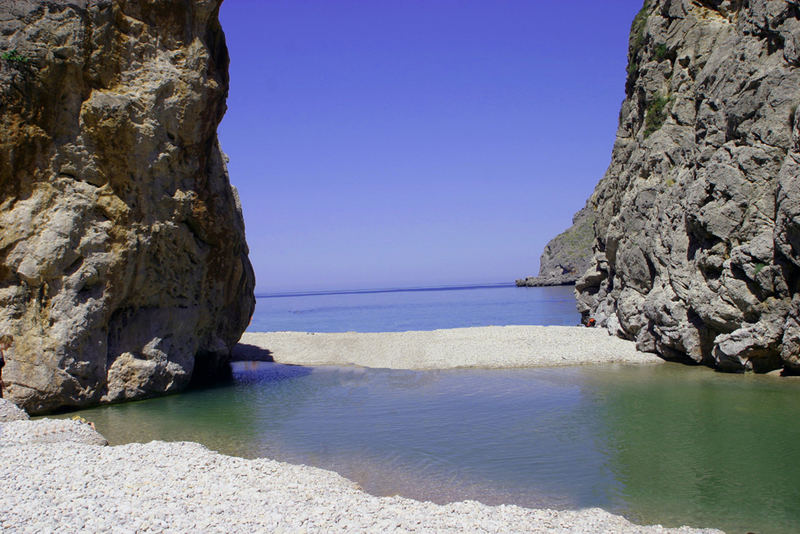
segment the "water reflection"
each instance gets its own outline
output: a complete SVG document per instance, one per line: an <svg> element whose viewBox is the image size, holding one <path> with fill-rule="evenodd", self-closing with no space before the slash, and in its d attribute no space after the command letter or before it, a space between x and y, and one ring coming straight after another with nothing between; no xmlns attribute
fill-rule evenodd
<svg viewBox="0 0 800 534"><path fill-rule="evenodd" d="M642 522L722 527L732 532L749 530L790 532L800 530L800 469L794 461L800 442L798 424L800 383L768 377L730 376L674 365L648 366L595 366L547 369L415 371L371 370L333 367L305 368L266 363L238 363L234 370L234 382L228 386L165 398L94 409L83 412L112 443L157 439L198 441L224 453L248 457L265 456L332 469L360 483L369 492L381 495L399 494L439 502L472 498L490 504L502 503L563 508L603 507Z"/></svg>
<svg viewBox="0 0 800 534"><path fill-rule="evenodd" d="M771 377L722 375L707 369L689 369L671 363L656 369L632 369L624 374L604 372L595 373L585 386L587 393L594 396L608 427L609 465L620 485L620 492L615 498L616 504L640 521L679 525L691 518L696 525L709 524L722 527L731 532L762 531L796 532L800 527L800 468L792 459L800 450L800 430L797 397L800 384Z"/></svg>

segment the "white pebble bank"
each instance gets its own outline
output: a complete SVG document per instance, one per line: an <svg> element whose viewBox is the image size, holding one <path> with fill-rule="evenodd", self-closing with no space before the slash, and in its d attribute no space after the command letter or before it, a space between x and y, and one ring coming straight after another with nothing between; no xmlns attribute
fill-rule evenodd
<svg viewBox="0 0 800 534"><path fill-rule="evenodd" d="M623 518L595 508L577 511L537 510L505 505L493 507L470 501L441 505L397 497L374 497L359 490L355 484L330 471L264 459L250 460L220 455L194 443L174 443L156 442L109 447L68 442L53 444L0 445L0 532L109 532L120 533L179 532L292 532L529 532L644 533L677 532L720 532L687 528L669 529L658 526L636 526Z"/></svg>
<svg viewBox="0 0 800 534"><path fill-rule="evenodd" d="M271 359L279 363L303 365L355 365L377 368L408 369L443 369L463 367L503 368L615 363L634 364L663 363L663 360L653 354L637 351L633 342L609 335L605 329L555 326L491 326L424 331L365 333L320 333L286 332L245 333L234 351L234 359L242 361Z"/></svg>

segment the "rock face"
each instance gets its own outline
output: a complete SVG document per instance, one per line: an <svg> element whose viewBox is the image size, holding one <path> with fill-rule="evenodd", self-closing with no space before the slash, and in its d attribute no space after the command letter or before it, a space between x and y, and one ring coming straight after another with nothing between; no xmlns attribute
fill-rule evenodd
<svg viewBox="0 0 800 534"><path fill-rule="evenodd" d="M593 210L588 204L573 216L573 226L551 240L546 246L540 259L540 267L538 276L516 280L516 285L521 287L550 286L574 284L577 280L589 267L593 256L592 249L594 238L593 224L595 219Z"/></svg>
<svg viewBox="0 0 800 534"><path fill-rule="evenodd" d="M152 396L177 391L195 380L211 379L227 369L229 354L252 315L254 278L248 257L238 197L230 185L215 131L226 109L228 55L217 16L220 0L11 0L0 3L0 271L0 332L14 336L3 374L6 395L30 413Z"/></svg>
<svg viewBox="0 0 800 534"><path fill-rule="evenodd" d="M634 21L630 37L628 80L611 165L589 201L596 214L593 264L576 284L579 308L585 318L593 316L612 333L635 340L641 350L657 352L665 358L708 364L726 371L800 369L800 152L800 4L781 0L649 0Z"/></svg>

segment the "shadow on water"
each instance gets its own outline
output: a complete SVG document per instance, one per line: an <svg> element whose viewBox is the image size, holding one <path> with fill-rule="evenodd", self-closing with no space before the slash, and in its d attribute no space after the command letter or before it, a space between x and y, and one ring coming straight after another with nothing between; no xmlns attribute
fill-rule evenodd
<svg viewBox="0 0 800 534"><path fill-rule="evenodd" d="M76 413L95 423L98 431L106 437L111 445L157 440L166 441L194 441L225 454L247 457L269 456L274 452L269 444L264 442L264 410L272 412L274 421L292 418L294 403L301 403L308 392L303 388L296 387L296 383L311 373L311 368L300 366L284 366L258 362L240 362L232 364L232 380L201 388L188 390L182 394L97 407L55 417L70 418ZM272 398L254 399L251 393L255 388L273 392Z"/></svg>

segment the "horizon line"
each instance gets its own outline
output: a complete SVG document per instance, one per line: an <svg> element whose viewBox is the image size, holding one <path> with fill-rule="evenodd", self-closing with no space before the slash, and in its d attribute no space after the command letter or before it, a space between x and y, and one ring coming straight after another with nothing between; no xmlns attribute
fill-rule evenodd
<svg viewBox="0 0 800 534"><path fill-rule="evenodd" d="M442 286L423 286L401 287L377 288L351 289L311 290L304 290L256 294L254 298L276 298L287 297L355 294L390 293L399 292L413 292L436 291L483 289L511 287L516 287L515 283L505 282L499 282L497 283L490 283Z"/></svg>

